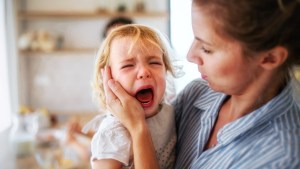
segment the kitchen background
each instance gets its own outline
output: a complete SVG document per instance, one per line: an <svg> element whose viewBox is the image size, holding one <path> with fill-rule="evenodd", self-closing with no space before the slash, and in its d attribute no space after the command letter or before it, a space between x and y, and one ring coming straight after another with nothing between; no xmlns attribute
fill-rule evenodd
<svg viewBox="0 0 300 169"><path fill-rule="evenodd" d="M65 1L55 0L51 1L45 0L23 0L18 2L18 14L17 18L18 30L18 48L24 48L19 51L19 85L19 100L20 104L32 108L45 108L54 113L73 113L96 112L97 108L91 100L92 97L90 85L94 61L97 50L102 40L102 35L106 23L112 18L118 15L125 15L133 19L135 23L140 23L155 27L167 35L169 35L169 8L167 0L159 1L123 0L63 0ZM35 36L33 40L27 45L27 40ZM119 13L122 9L122 14Z"/></svg>
<svg viewBox="0 0 300 169"><path fill-rule="evenodd" d="M16 113L20 111L32 111L40 109L46 110L50 113L55 114L67 114L98 113L98 108L94 102L93 104L90 83L93 70L93 65L97 49L103 40L102 34L105 26L110 19L120 15L124 15L133 19L135 23L139 23L155 27L169 37L178 55L172 59L180 60L178 63L183 66L183 72L185 73L181 78L175 79L175 85L177 94L191 80L200 76L195 65L187 63L185 56L192 40L192 36L190 20L190 1L166 0L55 0L15 0L2 2L5 16L8 40L7 47L8 62L10 93L12 98L2 102L10 101L13 108L9 111ZM300 78L300 73L296 71L296 77ZM7 124L12 120L5 120ZM3 64L2 69L8 65Z"/></svg>
<svg viewBox="0 0 300 169"><path fill-rule="evenodd" d="M12 142L11 135L16 125L14 119L15 115L27 116L38 113L38 117L43 124L42 127L49 127L49 121L45 120L43 115L50 117L55 116L64 120L73 116L91 117L97 114L99 110L93 101L90 84L93 71L94 61L97 50L103 39L102 35L105 26L109 20L117 16L122 15L132 18L135 23L139 23L154 27L169 37L177 54L173 59L177 60L176 64L181 66L184 73L180 78L174 79L176 92L180 92L187 83L200 76L195 65L187 62L185 58L193 37L190 20L190 1L168 0L50 0L10 0L0 2L0 38L7 37L6 41L1 38L0 49L1 56L0 75L1 110L0 119L0 168L12 169L17 168L33 168L38 163L37 159L30 156L15 157L9 146ZM26 145L26 149L18 149L22 153L36 155L36 151L30 148L32 144L24 139L27 135L23 135L23 140L13 145ZM299 88L295 94L299 101ZM300 70L295 75L300 79Z"/></svg>
<svg viewBox="0 0 300 169"><path fill-rule="evenodd" d="M15 115L22 119L33 114L38 115L39 122L44 123L40 127L49 127L49 121L45 121L44 114L48 118L55 116L62 119L74 116L94 116L99 111L96 105L92 100L92 96L90 84L93 71L94 61L97 50L103 39L102 35L105 26L109 20L117 16L122 15L132 18L135 23L139 23L154 27L169 37L178 54L172 59L177 60L176 64L181 65L185 74L179 78L174 80L177 94L189 81L199 76L196 67L186 61L185 56L189 47L192 37L190 19L190 2L174 0L59 0L14 0L1 2L0 14L2 26L0 30L2 37L7 37L6 41L1 41L1 79L1 101L3 107L1 112L0 137L0 154L1 168L31 168L37 163L36 159L27 159L22 154L37 154L30 148L32 144L22 138L16 145L26 145L26 149L19 149L22 158L16 158L19 164L15 164L14 154L7 145L11 145L11 134L16 126Z"/></svg>

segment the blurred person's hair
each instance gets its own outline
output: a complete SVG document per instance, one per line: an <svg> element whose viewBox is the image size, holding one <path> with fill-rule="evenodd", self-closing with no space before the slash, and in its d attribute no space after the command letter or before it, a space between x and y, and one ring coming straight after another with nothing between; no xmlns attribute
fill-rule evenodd
<svg viewBox="0 0 300 169"><path fill-rule="evenodd" d="M135 23L134 22L131 18L123 16L117 16L119 17L112 18L107 24L105 28L102 36L104 37L102 38L106 38L107 35L112 28L123 25L131 24Z"/></svg>

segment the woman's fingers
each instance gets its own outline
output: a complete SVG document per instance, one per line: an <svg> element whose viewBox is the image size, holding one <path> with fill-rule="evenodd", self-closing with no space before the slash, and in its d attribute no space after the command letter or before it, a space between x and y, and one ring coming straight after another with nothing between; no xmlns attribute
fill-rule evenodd
<svg viewBox="0 0 300 169"><path fill-rule="evenodd" d="M119 99L108 85L108 82L112 81L113 82L115 81L112 79L111 70L109 66L105 66L104 70L102 70L103 79L103 83L105 92L106 102L107 107L110 111L113 114L118 116L116 117L120 117L115 113L119 113L122 112L122 105L120 99ZM124 90L121 86L118 87Z"/></svg>
<svg viewBox="0 0 300 169"><path fill-rule="evenodd" d="M118 103L117 104L121 103L121 107L127 98L131 96L123 89L123 88L120 84L113 79L112 78L110 67L106 66L103 72L104 89L105 89L106 100L107 104L108 104L110 105Z"/></svg>
<svg viewBox="0 0 300 169"><path fill-rule="evenodd" d="M123 107L124 104L125 106L126 101L132 97L122 88L122 87L119 82L112 80L114 79L110 79L108 82L108 84L113 94L117 99L118 100L119 100Z"/></svg>
<svg viewBox="0 0 300 169"><path fill-rule="evenodd" d="M105 94L107 105L109 102L113 102L112 101L117 99L117 98L111 90L109 86L108 88L108 81L113 79L112 78L112 77L110 68L107 66L106 65L103 71L102 69L103 83Z"/></svg>
<svg viewBox="0 0 300 169"><path fill-rule="evenodd" d="M105 92L107 108L114 116L118 117L127 128L127 129L134 128L133 126L139 122L140 122L140 119L144 119L144 111L141 105L135 98L128 94L118 81L115 81L112 77L110 68L107 65L102 72L103 78L103 83Z"/></svg>

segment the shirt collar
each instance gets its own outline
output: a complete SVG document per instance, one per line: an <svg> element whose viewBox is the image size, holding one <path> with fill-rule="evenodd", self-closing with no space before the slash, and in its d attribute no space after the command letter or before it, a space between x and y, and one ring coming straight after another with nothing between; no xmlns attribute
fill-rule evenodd
<svg viewBox="0 0 300 169"><path fill-rule="evenodd" d="M259 126L263 127L262 124L271 124L266 122L270 122L279 116L287 112L293 101L292 90L292 86L290 82L282 91L282 92L264 105L258 109L232 122L226 125L222 128L219 130L217 138L219 143L223 143L225 144L229 142L235 138L243 134L244 134L251 129L255 127Z"/></svg>
<svg viewBox="0 0 300 169"><path fill-rule="evenodd" d="M219 108L222 103L227 96L225 94L213 91L211 88L208 87L205 89L210 91L206 91L201 94L200 95L197 99L193 105L195 107L203 111L200 112L208 112L210 113L205 113L203 114L201 119L207 119L208 117L212 117L217 115Z"/></svg>

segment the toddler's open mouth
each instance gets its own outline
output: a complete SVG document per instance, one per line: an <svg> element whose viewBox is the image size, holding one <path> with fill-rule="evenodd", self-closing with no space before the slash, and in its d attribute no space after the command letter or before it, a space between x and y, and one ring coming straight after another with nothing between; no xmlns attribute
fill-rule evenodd
<svg viewBox="0 0 300 169"><path fill-rule="evenodd" d="M135 96L137 100L141 103L143 107L150 107L152 105L153 101L153 90L150 88L145 88L147 89L143 89L137 92Z"/></svg>

